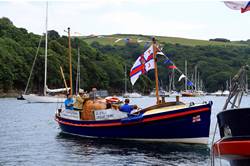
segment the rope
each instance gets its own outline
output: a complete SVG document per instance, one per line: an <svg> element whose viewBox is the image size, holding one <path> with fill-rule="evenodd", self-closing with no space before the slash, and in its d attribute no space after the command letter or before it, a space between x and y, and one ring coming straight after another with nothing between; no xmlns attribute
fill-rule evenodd
<svg viewBox="0 0 250 166"><path fill-rule="evenodd" d="M226 111L227 107L228 109L228 104L231 104L231 108L240 108L241 100L243 96L244 90L245 92L245 87L246 81L244 78L244 77L247 73L247 71L249 67L247 64L245 67L244 65L234 77L232 81L232 87L230 88L230 92L225 104L222 110L222 111ZM212 139L211 150L211 166L214 166L214 161L213 146L215 138L215 135L217 131L218 125L218 120L216 123L214 134ZM219 144L224 138L223 137L219 143L218 141L218 154L220 161L220 165L222 165L221 160L221 158ZM237 106L236 103L237 99L238 101ZM231 101L232 100L234 101Z"/></svg>
<svg viewBox="0 0 250 166"><path fill-rule="evenodd" d="M212 138L211 149L211 153L210 151L211 155L210 153L211 159L211 166L214 166L214 160L213 147L214 142L216 133L217 131L218 122L216 120L216 123L213 136Z"/></svg>
<svg viewBox="0 0 250 166"><path fill-rule="evenodd" d="M176 66L174 62L170 60L168 56L162 52L162 50L158 47L157 47L159 52L161 52L160 55L162 55L166 58L164 59L169 61L169 63L170 63L176 67L175 69L172 69L178 71L180 75L183 75L187 78L185 78L187 81L188 83L188 81L193 83L180 69ZM200 101L201 103L202 101L202 100L199 94L198 98ZM194 89L195 89L195 86L194 85L190 86Z"/></svg>
<svg viewBox="0 0 250 166"><path fill-rule="evenodd" d="M39 49L41 44L42 38L44 36L41 36L38 46L34 60L32 66L28 80L27 85L26 83L26 87L24 93L25 95L26 93L28 88L32 73L33 73L33 71L37 57Z"/></svg>

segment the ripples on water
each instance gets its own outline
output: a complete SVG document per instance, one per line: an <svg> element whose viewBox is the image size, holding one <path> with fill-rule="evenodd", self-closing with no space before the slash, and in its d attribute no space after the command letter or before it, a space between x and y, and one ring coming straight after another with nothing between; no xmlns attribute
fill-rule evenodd
<svg viewBox="0 0 250 166"><path fill-rule="evenodd" d="M104 139L89 139L72 136L61 133L57 124L54 120L54 112L61 104L29 104L24 101L18 101L14 99L0 99L0 159L0 165L87 165L159 165L182 166L205 166L209 165L210 158L209 153L210 153L209 146L203 145L173 144L175 143L158 143L134 141L127 141ZM213 108L211 131L211 136L213 133L216 113L221 109L225 101L225 97L205 97L201 98L181 98L186 102L191 101L195 101L199 102L213 100L214 103ZM156 102L154 98L145 97L140 99L131 99L132 103L136 103L141 107L150 105ZM244 98L242 104L246 106L248 98Z"/></svg>

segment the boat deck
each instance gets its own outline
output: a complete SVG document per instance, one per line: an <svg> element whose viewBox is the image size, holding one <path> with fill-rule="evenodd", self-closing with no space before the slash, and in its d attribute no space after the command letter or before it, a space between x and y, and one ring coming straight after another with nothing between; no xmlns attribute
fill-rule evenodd
<svg viewBox="0 0 250 166"><path fill-rule="evenodd" d="M179 109L187 108L187 105L183 104L179 105L177 105L165 107L155 109L151 110L145 112L144 115L150 115L160 113L171 111Z"/></svg>

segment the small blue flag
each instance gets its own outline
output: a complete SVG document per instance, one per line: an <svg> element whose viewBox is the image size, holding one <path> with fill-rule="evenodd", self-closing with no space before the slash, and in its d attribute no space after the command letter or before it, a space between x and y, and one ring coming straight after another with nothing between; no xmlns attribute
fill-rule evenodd
<svg viewBox="0 0 250 166"><path fill-rule="evenodd" d="M193 86L193 83L191 81L187 81L187 85L189 86Z"/></svg>
<svg viewBox="0 0 250 166"><path fill-rule="evenodd" d="M172 61L168 59L164 61L164 64L170 64L171 63L172 65Z"/></svg>
<svg viewBox="0 0 250 166"><path fill-rule="evenodd" d="M144 46L144 49L148 48L150 44L151 43L147 41Z"/></svg>

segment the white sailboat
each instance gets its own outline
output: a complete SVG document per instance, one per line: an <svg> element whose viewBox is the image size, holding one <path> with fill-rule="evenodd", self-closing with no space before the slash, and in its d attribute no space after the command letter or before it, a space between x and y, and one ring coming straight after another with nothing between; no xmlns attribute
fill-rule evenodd
<svg viewBox="0 0 250 166"><path fill-rule="evenodd" d="M169 90L168 95L169 97L173 97L180 96L180 94L176 91L175 84L175 69L172 69L172 72L169 78Z"/></svg>
<svg viewBox="0 0 250 166"><path fill-rule="evenodd" d="M136 92L132 92L132 93L127 92L127 68L125 63L125 70L124 74L125 76L125 88L124 86L125 91L123 95L124 98L141 98L142 96L142 95Z"/></svg>
<svg viewBox="0 0 250 166"><path fill-rule="evenodd" d="M203 90L203 83L201 79L200 80L200 75L198 71L197 70L197 64L195 67L194 78L195 76L194 81L194 89L192 89L188 90L187 87L187 77L185 79L185 90L181 92L182 96L185 97L192 97L205 96L206 94ZM187 75L187 62L185 59L185 74Z"/></svg>
<svg viewBox="0 0 250 166"><path fill-rule="evenodd" d="M223 91L221 90L219 90L210 94L212 96L222 96Z"/></svg>
<svg viewBox="0 0 250 166"><path fill-rule="evenodd" d="M181 95L184 97L195 97L195 95L194 90L189 89L188 91L187 83L188 79L187 81L187 77L185 77L185 90L183 91L181 91ZM185 60L185 75L188 76L187 71L187 60Z"/></svg>
<svg viewBox="0 0 250 166"><path fill-rule="evenodd" d="M29 83L30 77L29 78L25 91L23 95L23 98L29 102L32 103L51 103L64 102L65 98L65 96L51 96L46 93L56 93L61 92L69 90L65 88L56 89L50 90L52 89L48 89L47 84L47 48L48 42L47 35L48 29L47 31L48 21L48 1L46 4L46 23L45 28L46 26L45 41L45 63L44 80L44 91L43 96L41 96L34 94L26 94L28 85ZM30 75L31 76L32 71L33 69L33 65L32 68Z"/></svg>
<svg viewBox="0 0 250 166"><path fill-rule="evenodd" d="M166 90L160 89L158 93L159 93L159 96L163 96L168 97L170 96L170 93L165 91ZM150 92L149 97L156 97L155 92L156 94L155 90L154 88L154 90Z"/></svg>

